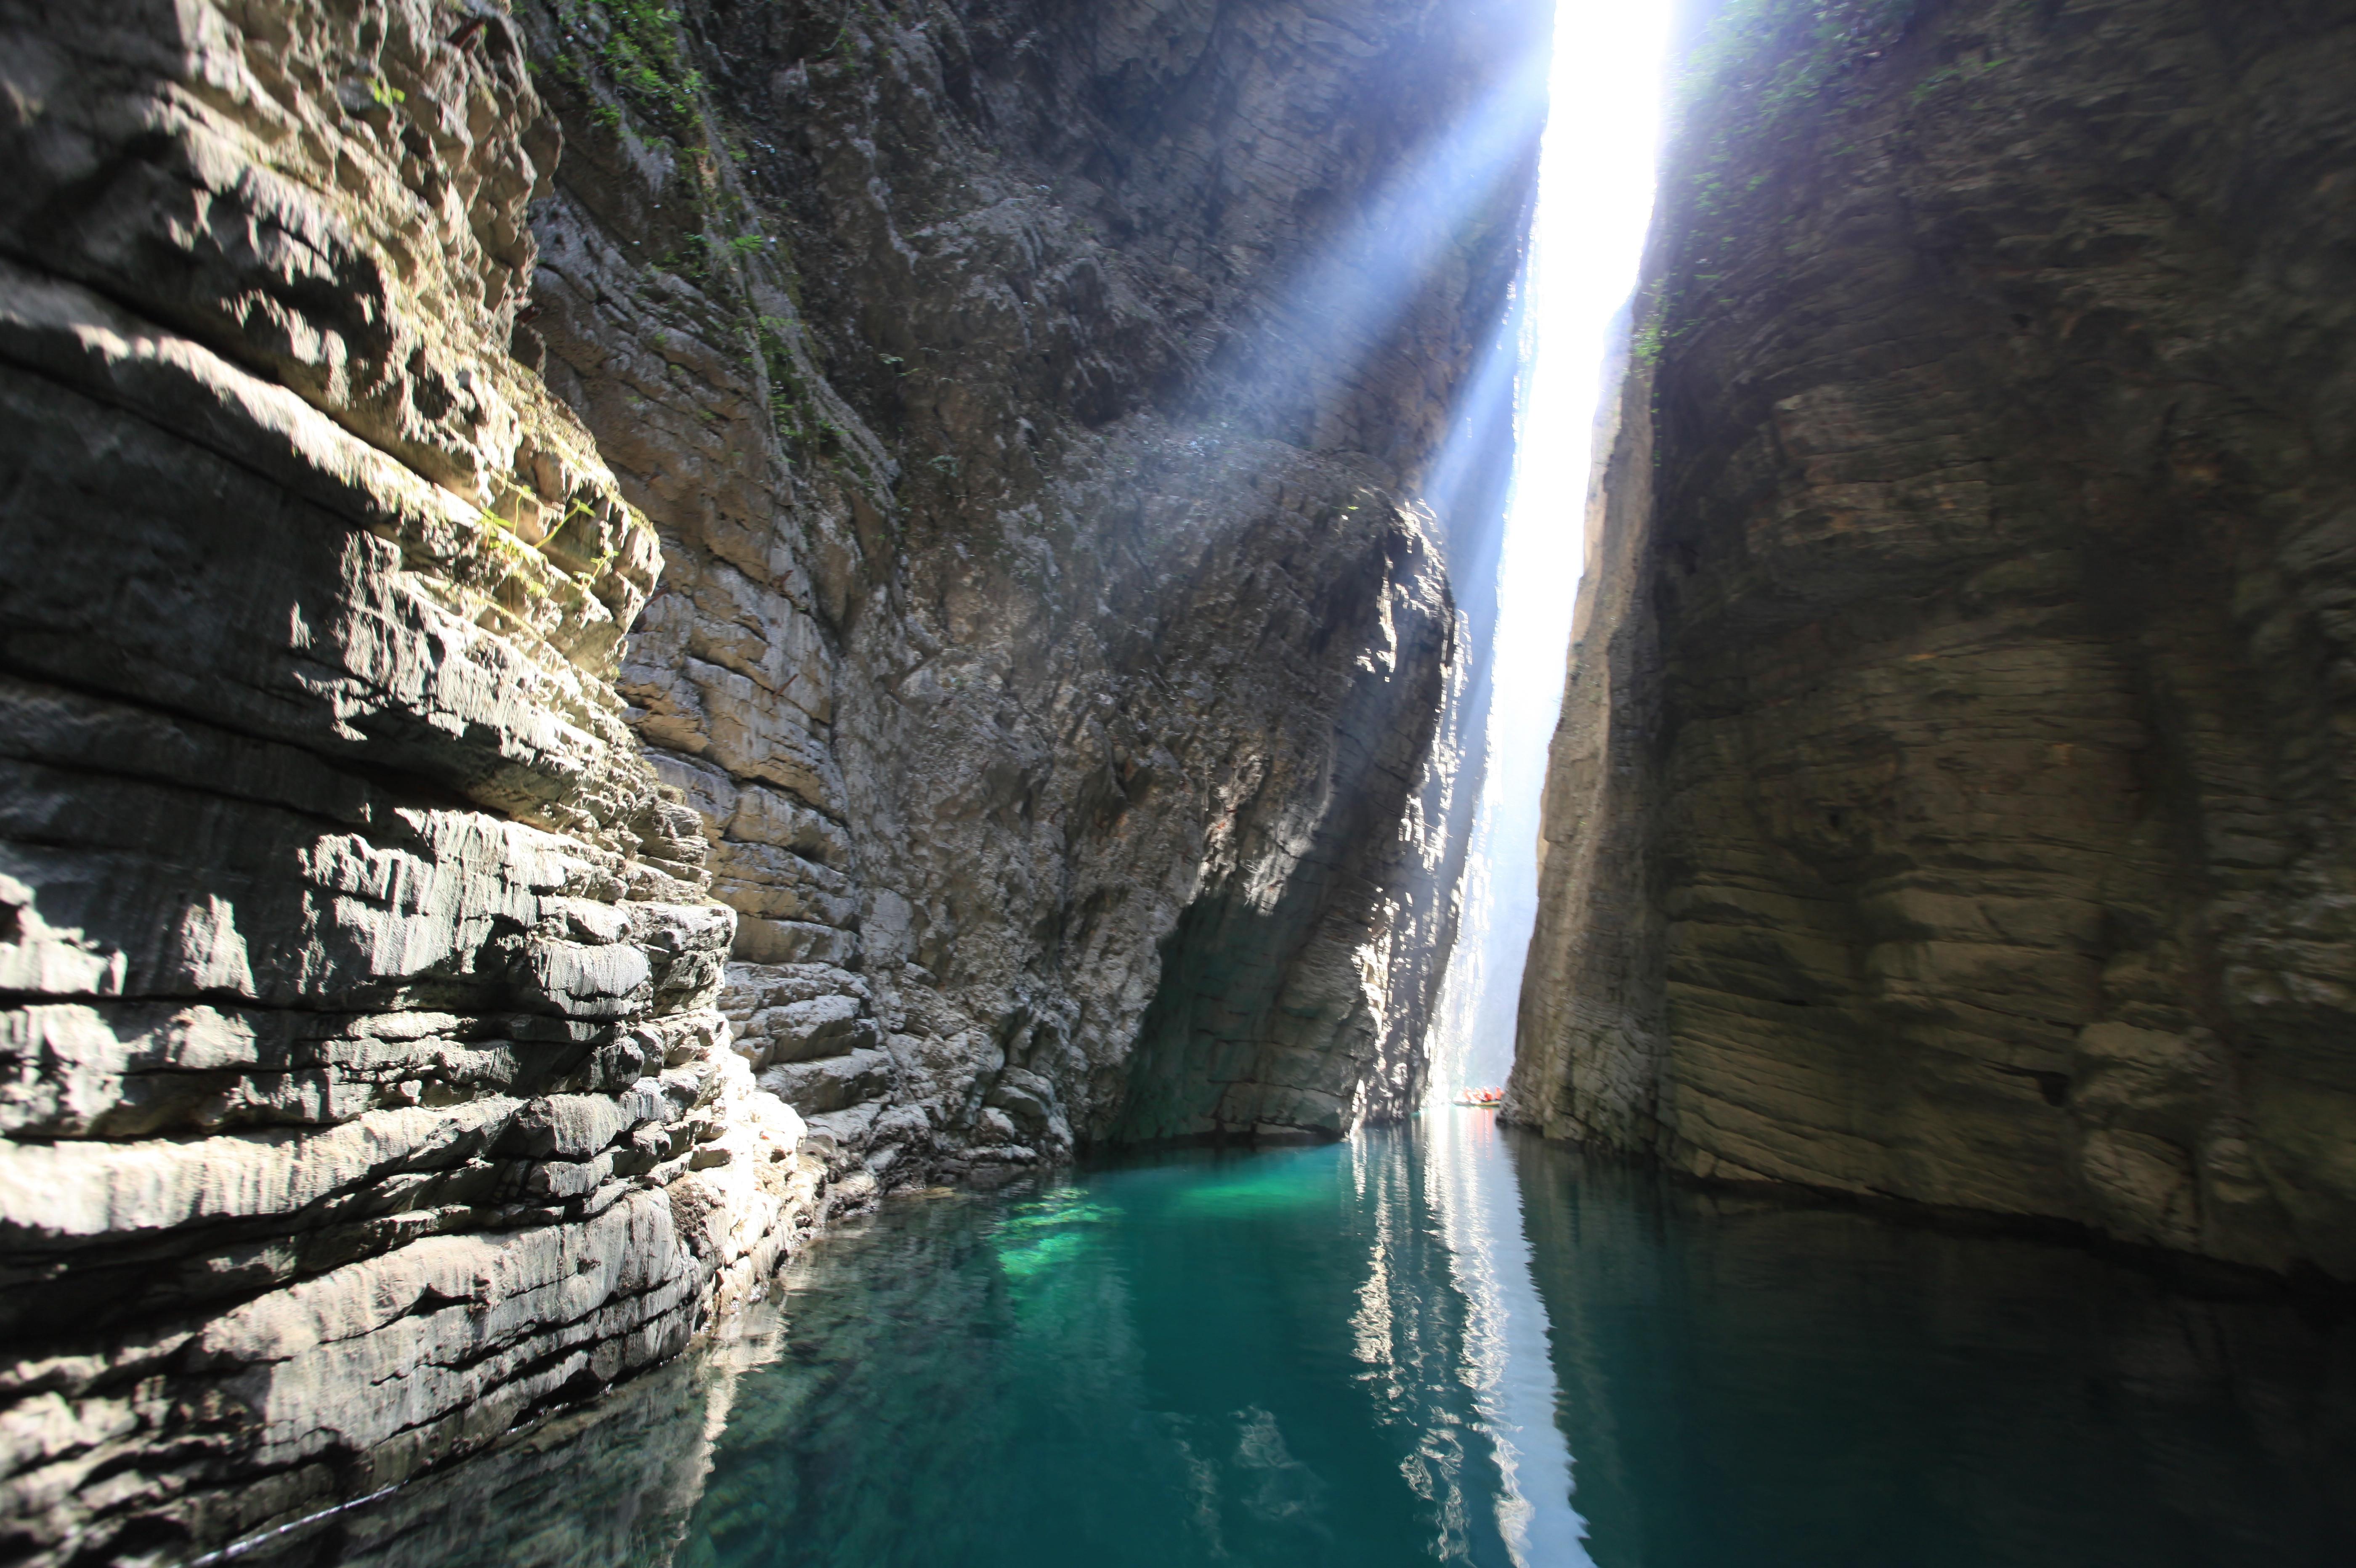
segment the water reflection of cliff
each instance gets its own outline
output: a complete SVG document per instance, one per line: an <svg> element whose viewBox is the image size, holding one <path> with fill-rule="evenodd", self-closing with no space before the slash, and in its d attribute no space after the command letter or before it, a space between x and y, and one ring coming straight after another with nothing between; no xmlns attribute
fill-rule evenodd
<svg viewBox="0 0 2356 1568"><path fill-rule="evenodd" d="M1351 1147L1351 1175L1362 1222L1369 1231L1365 1278L1352 1325L1376 1424L1396 1429L1414 1444L1403 1473L1430 1509L1430 1561L1569 1568L1577 1562L1577 1520L1567 1512L1568 1476L1558 1440L1547 1425L1547 1403L1520 1397L1532 1378L1547 1385L1542 1314L1530 1289L1513 1208L1513 1168L1504 1160L1489 1112L1428 1117L1416 1138L1390 1134L1362 1135Z"/></svg>
<svg viewBox="0 0 2356 1568"><path fill-rule="evenodd" d="M1561 1413L1595 1560L1608 1568L1882 1564L1913 1567L2301 1564L2356 1562L2356 1335L2349 1323L2312 1323L2284 1300L2195 1300L2140 1273L2065 1246L1891 1225L1849 1210L1801 1208L1665 1184L1656 1177L1517 1136L1513 1140L1537 1282L1550 1316Z"/></svg>
<svg viewBox="0 0 2356 1568"><path fill-rule="evenodd" d="M1377 1135L1347 1147L1235 1158L1186 1154L997 1195L903 1199L831 1238L789 1272L781 1314L752 1339L711 1348L448 1473L266 1543L247 1561L288 1568L605 1563L647 1568L777 1563L1154 1564L1566 1562L1532 1545L1576 1539L1538 1308L1513 1212L1512 1169L1493 1133L1475 1141Z"/></svg>
<svg viewBox="0 0 2356 1568"><path fill-rule="evenodd" d="M238 1568L663 1568L673 1563L704 1487L714 1440L727 1424L741 1372L776 1354L780 1324L773 1312L758 1311L729 1340L700 1349L586 1405L515 1435L486 1453L353 1508L309 1521L226 1557Z"/></svg>
<svg viewBox="0 0 2356 1568"><path fill-rule="evenodd" d="M1450 1113L1344 1147L1239 1157L1181 1154L1007 1192L904 1199L810 1251L776 1316L461 1466L257 1546L241 1568L718 1568L734 1564L1084 1565L1472 1563L1617 1568L2288 1568L2356 1561L2356 1523L2332 1488L2356 1471L2355 1343L2346 1323L2309 1322L2285 1300L2198 1300L2070 1247L1900 1227L1860 1214L1706 1193L1494 1129L1488 1112Z"/></svg>

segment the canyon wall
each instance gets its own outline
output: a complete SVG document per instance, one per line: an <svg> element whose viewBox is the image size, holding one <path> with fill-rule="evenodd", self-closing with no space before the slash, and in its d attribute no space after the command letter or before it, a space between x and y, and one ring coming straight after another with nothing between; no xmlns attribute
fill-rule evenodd
<svg viewBox="0 0 2356 1568"><path fill-rule="evenodd" d="M802 1110L838 1170L964 1173L1118 1139L1331 1135L1408 1105L1420 1088L1418 1043L1446 948L1471 782L1459 767L1489 585L1458 607L1444 566L1493 535L1505 464L1504 408L1472 433L1474 475L1445 517L1417 496L1517 268L1542 96L1542 7L1504 0L1471 8L1213 4L690 6L665 31L626 9L561 3L529 14L542 88L568 131L555 196L535 217L542 245L531 347L665 541L666 574L626 657L622 686L656 766L702 815L719 896L740 913L726 1006L766 1083Z"/></svg>
<svg viewBox="0 0 2356 1568"><path fill-rule="evenodd" d="M733 918L712 900L699 822L645 762L612 679L661 557L584 430L507 351L533 261L526 208L555 154L512 31L495 16L461 48L432 11L151 5L9 15L0 344L6 527L0 530L0 1552L12 1561L158 1559L379 1487L679 1350L713 1309L762 1285L819 1180L789 1107L756 1091L717 1004Z"/></svg>
<svg viewBox="0 0 2356 1568"><path fill-rule="evenodd" d="M2126 1243L2356 1278L2356 958L2351 592L2356 591L2356 26L2342 6L2290 0L2224 7L2181 0L1858 3L1730 7L1694 41L1619 408L1605 430L1576 643L1546 800L1541 915L1525 987L1509 1114L1552 1134L1644 1153L1705 1178L1779 1181L2065 1222Z"/></svg>
<svg viewBox="0 0 2356 1568"><path fill-rule="evenodd" d="M11 1562L168 1561L391 1484L674 1354L826 1215L895 1184L991 1173L1124 1139L1330 1136L1406 1107L1452 923L1506 427L1465 392L1506 313L1526 221L1545 17L1537 5L1058 4L253 3L0 7L1 203L0 768L0 1556Z"/></svg>

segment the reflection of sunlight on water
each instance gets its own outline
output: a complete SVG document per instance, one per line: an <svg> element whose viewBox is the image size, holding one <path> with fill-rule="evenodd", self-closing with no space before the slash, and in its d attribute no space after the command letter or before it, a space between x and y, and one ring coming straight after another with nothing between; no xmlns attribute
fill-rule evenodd
<svg viewBox="0 0 2356 1568"><path fill-rule="evenodd" d="M1515 1168L1506 1157L1494 1111L1450 1108L1427 1115L1422 1132L1428 1200L1440 1218L1454 1277L1467 1308L1458 1374L1470 1392L1499 1474L1496 1523L1518 1568L1564 1568L1590 1562L1583 1545L1585 1525L1571 1505L1571 1457L1554 1417L1556 1382L1549 1351L1545 1307L1536 1290Z"/></svg>
<svg viewBox="0 0 2356 1568"><path fill-rule="evenodd" d="M1502 551L1485 763L1462 896L1463 913L1430 1044L1434 1063L1420 1130L1427 1201L1439 1218L1466 1313L1456 1373L1472 1395L1499 1476L1495 1521L1515 1564L1587 1564L1584 1522L1570 1504L1572 1458L1555 1419L1556 1387L1544 1305L1535 1287L1519 1191L1492 1112L1451 1105L1458 1088L1503 1083L1511 1061L1516 997L1536 909L1536 842L1552 720L1560 699L1589 483L1590 445L1612 320L1631 291L1651 207L1660 67L1670 6L1559 0L1517 400L1517 456ZM1355 1323L1362 1344L1373 1339L1374 1297L1387 1289L1384 1242L1379 1239Z"/></svg>
<svg viewBox="0 0 2356 1568"><path fill-rule="evenodd" d="M1371 1238L1350 1324L1354 1356L1380 1424L1409 1427L1417 1435L1399 1473L1432 1512L1429 1553L1439 1562L1491 1561L1495 1539L1520 1568L1572 1568L1588 1563L1581 1520L1570 1507L1570 1458L1553 1418L1554 1388L1544 1310L1532 1281L1514 1169L1488 1110L1429 1115L1415 1143L1393 1135L1365 1134L1351 1140L1351 1177ZM1452 1290L1440 1288L1430 1240L1435 1234L1445 1249Z"/></svg>

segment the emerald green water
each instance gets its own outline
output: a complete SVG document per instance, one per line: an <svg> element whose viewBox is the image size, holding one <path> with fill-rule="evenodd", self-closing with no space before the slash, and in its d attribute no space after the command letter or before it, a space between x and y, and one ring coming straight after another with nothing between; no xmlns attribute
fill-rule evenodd
<svg viewBox="0 0 2356 1568"><path fill-rule="evenodd" d="M1487 1113L1456 1112L1335 1147L1226 1156L1200 1152L1120 1163L1004 1190L900 1198L809 1250L774 1317L487 1456L267 1545L252 1561L402 1564L675 1563L683 1568L1057 1568L1062 1565L1526 1563L1640 1568L2293 1564L2356 1563L2356 1339L2276 1300L2199 1300L2067 1247L1903 1229L1856 1213L1725 1200L1494 1130Z"/></svg>

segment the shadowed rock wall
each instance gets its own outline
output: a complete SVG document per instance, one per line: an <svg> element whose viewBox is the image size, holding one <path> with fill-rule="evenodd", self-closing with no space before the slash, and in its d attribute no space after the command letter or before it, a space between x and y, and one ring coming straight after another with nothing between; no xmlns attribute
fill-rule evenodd
<svg viewBox="0 0 2356 1568"><path fill-rule="evenodd" d="M1984 1224L1898 1226L1846 1203L1779 1200L1763 1189L1706 1188L1556 1145L1514 1139L1533 1279L1546 1312L1589 1548L1597 1562L1810 1563L1905 1557L1966 1563L2178 1561L2222 1567L2337 1561L2356 1529L2343 1482L2352 1459L2346 1324L2257 1293L2187 1293L2150 1272L2040 1239L1987 1235ZM1817 1488L1836 1475L1840 1503L1828 1509ZM1891 1549L1900 1531L1926 1544Z"/></svg>
<svg viewBox="0 0 2356 1568"><path fill-rule="evenodd" d="M1512 1114L1553 1134L1650 1152L1697 1175L1791 1181L2071 1221L2128 1242L2356 1278L2356 951L2344 912L2351 882L2349 596L2356 565L2356 31L2343 7L2292 1L2223 7L2177 0L1745 7L1698 44L1608 462L1591 514L1589 574L1548 788L1541 914L1524 995Z"/></svg>
<svg viewBox="0 0 2356 1568"><path fill-rule="evenodd" d="M1451 928L1487 586L1456 603L1446 563L1484 560L1504 472L1499 432L1457 408L1518 267L1536 123L1527 0L1332 17L1284 4L1134 6L491 4L114 4L0 8L0 1558L167 1561L398 1480L673 1354L820 1215L892 1184L1055 1158L1092 1137L1334 1133L1406 1104ZM1419 489L1451 431L1463 435L1440 510Z"/></svg>

